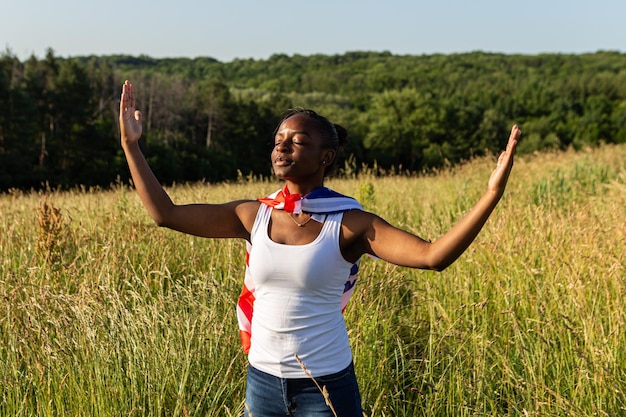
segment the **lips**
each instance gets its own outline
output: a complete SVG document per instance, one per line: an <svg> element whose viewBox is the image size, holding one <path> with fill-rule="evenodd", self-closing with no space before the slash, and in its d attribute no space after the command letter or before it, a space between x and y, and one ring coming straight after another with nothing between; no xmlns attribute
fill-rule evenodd
<svg viewBox="0 0 626 417"><path fill-rule="evenodd" d="M289 159L279 158L281 157L277 158L276 158L274 162L274 165L281 166L286 166L292 164L293 161Z"/></svg>

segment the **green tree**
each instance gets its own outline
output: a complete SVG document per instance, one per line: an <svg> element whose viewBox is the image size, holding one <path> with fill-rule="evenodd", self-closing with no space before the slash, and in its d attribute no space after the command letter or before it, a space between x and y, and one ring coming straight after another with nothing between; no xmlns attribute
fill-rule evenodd
<svg viewBox="0 0 626 417"><path fill-rule="evenodd" d="M626 99L617 104L614 109L611 115L611 129L615 142L620 143L626 143Z"/></svg>
<svg viewBox="0 0 626 417"><path fill-rule="evenodd" d="M195 99L196 123L204 121L206 126L204 138L204 145L207 147L219 147L220 145L216 137L225 136L220 134L225 124L225 114L230 103L231 98L229 89L223 82L216 80L211 79L196 82L192 88L192 95Z"/></svg>
<svg viewBox="0 0 626 417"><path fill-rule="evenodd" d="M33 172L33 166L39 151L36 141L38 126L37 122L38 118L36 104L26 92L23 85L24 71L23 66L16 57L8 52L0 55L0 191L10 188L28 188L36 185L36 179Z"/></svg>
<svg viewBox="0 0 626 417"><path fill-rule="evenodd" d="M434 97L420 93L411 87L400 91L387 91L373 96L371 105L365 116L365 121L368 126L368 132L364 139L365 148L374 156L382 166L401 166L405 169L415 170L423 168L425 164L424 157L424 150L428 148L431 143L443 143L442 139L445 133L443 121L444 115L438 102Z"/></svg>

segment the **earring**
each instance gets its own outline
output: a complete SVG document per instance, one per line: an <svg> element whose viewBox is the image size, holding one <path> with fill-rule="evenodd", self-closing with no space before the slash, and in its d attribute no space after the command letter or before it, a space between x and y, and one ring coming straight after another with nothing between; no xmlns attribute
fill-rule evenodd
<svg viewBox="0 0 626 417"><path fill-rule="evenodd" d="M327 163L328 162L324 160L323 162L322 160L322 165L326 165Z"/></svg>

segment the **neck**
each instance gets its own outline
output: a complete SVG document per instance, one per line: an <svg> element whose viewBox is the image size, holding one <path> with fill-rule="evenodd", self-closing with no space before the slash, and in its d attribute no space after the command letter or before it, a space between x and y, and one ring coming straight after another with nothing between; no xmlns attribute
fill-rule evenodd
<svg viewBox="0 0 626 417"><path fill-rule="evenodd" d="M286 181L286 186L290 193L294 194L296 193L304 196L316 189L325 186L322 184L303 184L295 183L290 181Z"/></svg>

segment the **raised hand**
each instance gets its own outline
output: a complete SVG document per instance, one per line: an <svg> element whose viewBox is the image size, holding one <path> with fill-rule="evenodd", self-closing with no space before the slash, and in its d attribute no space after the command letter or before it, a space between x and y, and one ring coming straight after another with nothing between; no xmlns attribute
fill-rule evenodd
<svg viewBox="0 0 626 417"><path fill-rule="evenodd" d="M142 126L141 122L142 116L140 111L135 109L135 103L133 85L127 80L123 85L120 103L120 110L119 119L122 145L137 142L140 138L142 134Z"/></svg>
<svg viewBox="0 0 626 417"><path fill-rule="evenodd" d="M505 150L499 155L496 166L490 177L488 184L488 190L492 191L500 195L503 194L508 180L509 175L513 166L514 156L518 141L522 132L516 124L512 128L508 142Z"/></svg>

